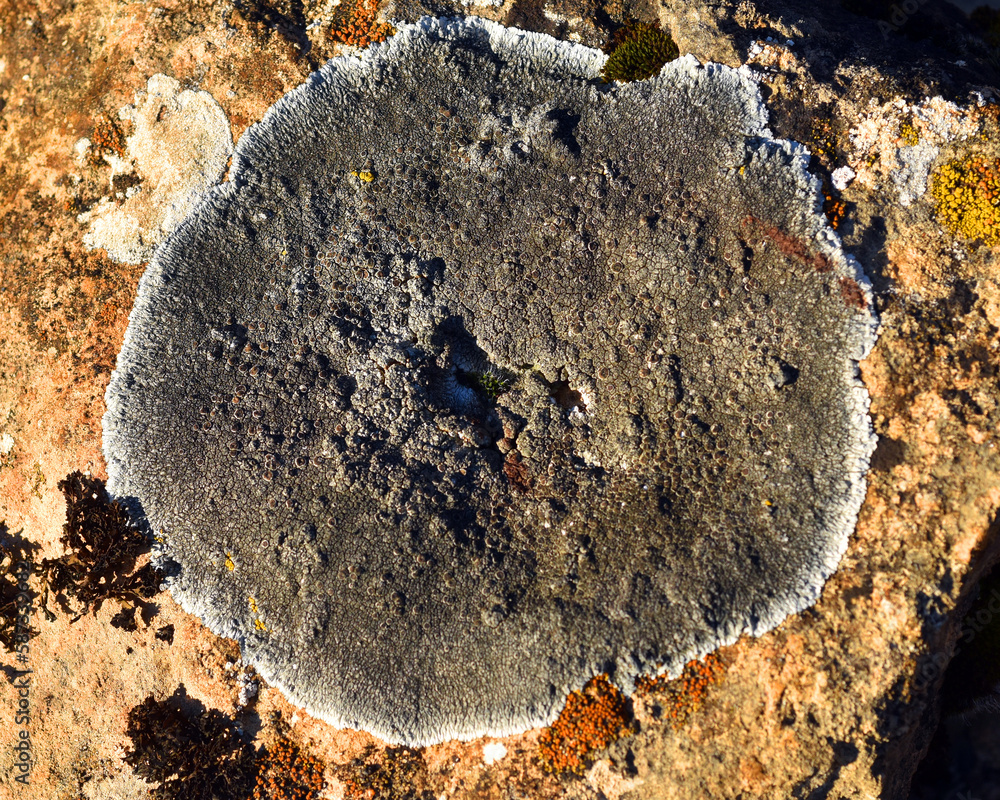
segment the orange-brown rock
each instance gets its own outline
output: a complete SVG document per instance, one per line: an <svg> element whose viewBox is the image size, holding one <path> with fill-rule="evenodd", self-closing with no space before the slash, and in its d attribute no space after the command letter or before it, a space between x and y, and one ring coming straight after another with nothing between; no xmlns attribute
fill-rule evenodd
<svg viewBox="0 0 1000 800"><path fill-rule="evenodd" d="M503 739L506 756L484 760L484 741L442 743L402 759L369 735L334 729L298 711L267 685L251 698L235 644L214 637L161 592L157 617L132 632L111 625L115 601L75 621L66 613L44 620L37 598L25 661L0 653L9 682L0 685L0 797L134 798L150 788L126 765L128 713L147 697L168 698L182 683L191 697L229 715L257 745L283 735L323 763L328 797L371 790L371 797L701 798L904 797L939 721L938 693L953 654L963 647L963 616L996 556L1000 501L997 378L1000 367L1000 288L994 248L943 229L930 188L936 168L964 158L1000 158L1000 136L989 103L990 66L968 70L988 54L949 6L930 1L898 20L889 4L764 2L719 4L665 0L655 8L628 0L511 2L453 7L597 46L629 15L663 24L684 52L748 66L760 75L776 135L810 142L818 119L826 120L816 174L849 165L855 176L837 196L838 233L874 281L882 326L879 342L861 368L879 441L860 520L843 561L815 606L758 639L743 638L724 653L726 667L678 727L637 697L635 732L600 750L582 776L546 774L538 758L540 731ZM131 154L121 109L132 106L155 74L211 96L226 117L235 142L278 98L339 50L344 20L363 21L374 39L380 22L419 15L419 2L382 6L373 18L371 3L268 0L147 3L41 0L0 4L0 543L17 533L39 544L37 559L61 557L66 503L56 484L77 469L105 478L101 449L103 397L144 265L126 265L87 245L87 211L122 205L153 183ZM30 790L15 781L19 730L31 736ZM18 671L28 669L28 722L18 724Z"/></svg>

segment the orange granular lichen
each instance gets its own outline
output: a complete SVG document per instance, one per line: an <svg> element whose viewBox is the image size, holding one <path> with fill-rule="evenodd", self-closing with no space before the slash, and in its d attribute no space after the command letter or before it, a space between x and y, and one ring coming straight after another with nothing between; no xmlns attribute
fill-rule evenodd
<svg viewBox="0 0 1000 800"><path fill-rule="evenodd" d="M954 235L970 240L983 242L990 246L1000 244L1000 159L968 156L947 163L938 168L932 177L931 193L935 200L938 221Z"/></svg>
<svg viewBox="0 0 1000 800"><path fill-rule="evenodd" d="M126 139L125 134L117 120L105 115L99 118L96 122L92 136L92 160L100 161L103 153L111 153L120 157L125 156Z"/></svg>
<svg viewBox="0 0 1000 800"><path fill-rule="evenodd" d="M823 206L823 210L832 228L837 231L845 216L847 209L846 203L835 196L834 192L828 182L824 181L823 188L823 193L824 199Z"/></svg>
<svg viewBox="0 0 1000 800"><path fill-rule="evenodd" d="M299 747L287 739L281 738L259 762L259 769L253 795L253 800L316 800L324 787L324 768L322 762L314 757L303 754Z"/></svg>
<svg viewBox="0 0 1000 800"><path fill-rule="evenodd" d="M352 4L345 4L343 12L331 28L330 35L335 42L358 47L365 47L381 41L395 33L395 29L388 23L378 21L378 0L357 0Z"/></svg>
<svg viewBox="0 0 1000 800"><path fill-rule="evenodd" d="M809 140L810 150L813 156L817 157L822 162L829 162L834 156L838 149L838 141L833 120L826 117L816 117L812 122Z"/></svg>
<svg viewBox="0 0 1000 800"><path fill-rule="evenodd" d="M719 679L724 671L725 666L721 658L715 653L710 653L702 660L691 661L684 668L680 676L675 679L670 679L665 676L653 678L640 678L636 685L636 694L642 696L652 696L661 708L663 717L675 728L681 727L704 700L709 687Z"/></svg>
<svg viewBox="0 0 1000 800"><path fill-rule="evenodd" d="M544 770L551 772L568 772L582 774L586 766L593 760L591 754L607 747L618 739L631 733L633 729L632 715L629 700L609 682L606 675L599 675L588 682L582 691L572 692L567 699L566 705L555 722L539 736L539 757Z"/></svg>

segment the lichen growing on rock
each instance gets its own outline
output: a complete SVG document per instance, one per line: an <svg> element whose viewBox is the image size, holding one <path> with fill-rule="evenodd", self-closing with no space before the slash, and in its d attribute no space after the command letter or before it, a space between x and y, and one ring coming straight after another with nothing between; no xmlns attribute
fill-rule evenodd
<svg viewBox="0 0 1000 800"><path fill-rule="evenodd" d="M632 731L632 716L628 699L608 681L604 674L591 679L581 691L571 692L560 715L550 727L543 731L539 739L539 758L544 769L550 772L569 772L580 775L592 760L592 755Z"/></svg>
<svg viewBox="0 0 1000 800"><path fill-rule="evenodd" d="M650 698L658 708L657 715L663 718L675 729L683 726L690 716L703 702L710 686L717 682L723 674L725 666L717 653L710 653L703 659L689 662L678 677L671 679L666 676L642 677L637 681L636 690L638 697Z"/></svg>
<svg viewBox="0 0 1000 800"><path fill-rule="evenodd" d="M134 264L149 260L156 246L191 212L204 192L222 177L232 150L232 137L227 118L212 96L205 91L182 89L177 79L157 73L149 78L144 91L137 93L135 104L120 109L119 120L103 117L95 128L90 159L106 161L111 166L110 195L78 218L89 225L83 241L90 249L103 248L116 260Z"/></svg>
<svg viewBox="0 0 1000 800"><path fill-rule="evenodd" d="M371 746L360 756L343 765L335 765L333 771L343 790L345 800L435 800L439 796L429 786L427 765L420 751L408 747L390 748L379 750Z"/></svg>
<svg viewBox="0 0 1000 800"><path fill-rule="evenodd" d="M760 634L815 601L854 528L873 440L857 366L874 339L867 283L829 230L804 148L771 138L756 84L736 71L682 57L651 80L610 88L601 82L602 53L478 20L425 20L357 57L334 60L270 110L238 145L229 176L158 251L144 277L107 399L104 435L111 491L141 505L156 536L174 597L216 632L236 638L262 675L319 718L410 744L513 732L554 720L567 694L601 672L626 692L640 673L670 672L744 633ZM511 376L502 394L468 385L474 374Z"/></svg>
<svg viewBox="0 0 1000 800"><path fill-rule="evenodd" d="M989 159L973 154L945 163L932 174L931 193L935 200L938 221L952 234L972 241L980 241L991 246L1000 243L1000 159Z"/></svg>
<svg viewBox="0 0 1000 800"><path fill-rule="evenodd" d="M317 800L324 787L324 768L322 762L315 757L302 752L301 748L289 740L282 737L258 757L256 782L251 800Z"/></svg>

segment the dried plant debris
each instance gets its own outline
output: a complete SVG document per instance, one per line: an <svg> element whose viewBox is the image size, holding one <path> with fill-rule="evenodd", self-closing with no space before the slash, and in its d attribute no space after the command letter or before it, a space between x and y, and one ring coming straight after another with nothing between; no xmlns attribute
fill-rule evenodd
<svg viewBox="0 0 1000 800"><path fill-rule="evenodd" d="M804 147L770 137L757 84L738 71L681 57L652 79L611 87L600 81L603 53L472 18L422 21L358 57L335 59L280 102L239 143L228 182L219 186L158 252L146 272L108 393L104 443L112 493L141 502L178 601L220 635L236 638L261 675L319 718L410 745L518 731L554 720L568 694L601 672L625 692L640 673L670 672L747 632L759 635L815 601L855 525L874 439L856 366L875 338L868 284L828 226Z"/></svg>
<svg viewBox="0 0 1000 800"><path fill-rule="evenodd" d="M172 624L168 624L157 629L155 636L156 639L162 641L169 645L173 643L175 629Z"/></svg>
<svg viewBox="0 0 1000 800"><path fill-rule="evenodd" d="M13 653L22 645L38 634L38 630L30 625L30 616L24 617L34 599L34 594L28 586L28 581L35 572L33 556L39 549L38 545L24 538L20 532L12 534L4 523L0 523L0 644L9 653Z"/></svg>
<svg viewBox="0 0 1000 800"><path fill-rule="evenodd" d="M157 608L149 599L155 595L163 577L149 562L137 569L137 559L151 550L147 536L134 525L122 503L108 498L103 481L75 471L57 484L67 500L67 521L60 541L69 550L68 554L55 559L45 559L38 566L43 589L42 608L47 618L54 619L56 615L47 607L50 593L61 610L77 619L90 611L98 611L105 600L116 599L122 606L112 619L112 626L135 631L137 610L147 625Z"/></svg>
<svg viewBox="0 0 1000 800"><path fill-rule="evenodd" d="M208 710L199 702L191 699L182 684L169 699L158 701L151 696L129 712L127 734L132 741L132 750L126 757L126 761L140 778L160 784L149 793L154 800L246 800L253 789L256 772L254 751L238 734L232 720L217 710Z"/></svg>

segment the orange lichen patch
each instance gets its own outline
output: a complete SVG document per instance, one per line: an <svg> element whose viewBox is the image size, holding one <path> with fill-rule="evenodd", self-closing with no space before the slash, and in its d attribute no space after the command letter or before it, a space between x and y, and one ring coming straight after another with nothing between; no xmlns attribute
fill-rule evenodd
<svg viewBox="0 0 1000 800"><path fill-rule="evenodd" d="M1000 132L1000 105L994 101L988 101L981 106L975 105L970 107L969 112L969 116L977 120L980 125L980 129L979 134L981 139L986 140L997 137Z"/></svg>
<svg viewBox="0 0 1000 800"><path fill-rule="evenodd" d="M607 747L620 738L633 732L632 714L629 700L607 680L607 675L599 675L589 681L583 689L570 694L563 710L555 722L541 733L539 740L539 760L547 772L582 774L587 766L593 759L592 754Z"/></svg>
<svg viewBox="0 0 1000 800"><path fill-rule="evenodd" d="M695 710L703 703L710 686L718 681L725 670L725 664L716 653L710 653L702 660L691 661L684 668L680 676L675 679L670 679L665 676L653 678L640 678L636 685L636 694L641 696L653 695L662 709L662 715L675 729L681 727Z"/></svg>
<svg viewBox="0 0 1000 800"><path fill-rule="evenodd" d="M983 242L989 245L1000 244L1000 159L990 159L977 156L969 156L945 163L932 176L931 193L935 200L938 221L954 235L970 240Z"/></svg>
<svg viewBox="0 0 1000 800"><path fill-rule="evenodd" d="M378 0L357 0L354 4L346 5L346 9L336 21L330 31L330 37L336 42L352 46L363 47L382 41L395 33L395 29L388 23L378 21Z"/></svg>
<svg viewBox="0 0 1000 800"><path fill-rule="evenodd" d="M828 181L824 180L823 185L823 197L824 195L823 209L825 216L833 229L837 231L846 214L847 207L845 202L836 197L835 193Z"/></svg>
<svg viewBox="0 0 1000 800"><path fill-rule="evenodd" d="M316 800L324 788L324 768L322 762L315 757L304 754L299 747L287 739L281 738L258 763L258 774L252 800Z"/></svg>
<svg viewBox="0 0 1000 800"><path fill-rule="evenodd" d="M93 147L91 151L91 160L98 163L104 153L110 153L121 157L125 157L126 137L117 119L110 116L104 115L97 120L92 136Z"/></svg>

